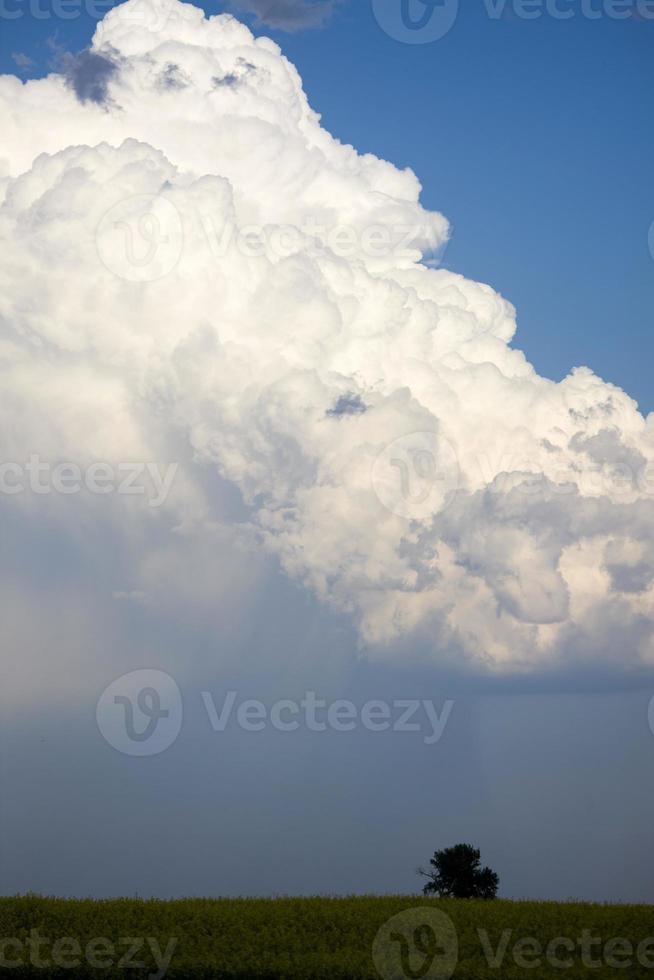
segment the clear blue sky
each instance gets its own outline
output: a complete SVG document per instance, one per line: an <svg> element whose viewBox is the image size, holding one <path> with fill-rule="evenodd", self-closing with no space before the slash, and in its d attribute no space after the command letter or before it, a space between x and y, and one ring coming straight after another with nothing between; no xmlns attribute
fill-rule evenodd
<svg viewBox="0 0 654 980"><path fill-rule="evenodd" d="M287 33L259 27L258 31L273 36L299 68L312 105L323 115L325 127L344 141L415 170L423 184L423 203L444 213L453 223L453 238L443 260L450 268L493 285L517 306L519 330L515 343L525 351L540 373L559 379L573 366L585 364L634 395L645 413L654 410L650 368L653 359L654 261L648 249L648 231L654 219L654 141L651 106L654 83L654 19L615 20L606 13L593 21L583 16L581 2L568 4L576 15L563 21L546 14L532 21L518 18L509 2L501 19L490 18L483 0L463 3L454 26L444 38L428 44L403 44L389 37L378 25L369 1L344 0L325 28ZM52 43L74 52L88 44L95 22L84 11L69 21L53 16L53 0L2 0L3 11L22 11L23 17L3 20L0 36L0 70L28 76L46 72L53 59ZM35 65L19 70L11 53L27 54ZM209 14L225 9L225 4L204 3ZM602 0L593 0L593 9L603 10Z"/></svg>

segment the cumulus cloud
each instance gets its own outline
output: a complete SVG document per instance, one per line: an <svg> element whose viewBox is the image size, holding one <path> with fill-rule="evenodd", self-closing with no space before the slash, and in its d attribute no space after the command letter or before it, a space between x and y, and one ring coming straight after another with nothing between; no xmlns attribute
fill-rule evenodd
<svg viewBox="0 0 654 980"><path fill-rule="evenodd" d="M175 0L131 0L107 13L80 68L29 82L0 78L0 123L4 136L0 189L0 320L2 324L3 458L19 462L28 451L85 465L155 460L180 467L171 494L154 512L135 497L53 498L27 492L3 497L16 525L39 520L66 537L72 522L83 555L96 554L90 529L108 523L114 551L123 541L129 575L106 585L109 604L127 595L152 608L163 595L180 619L216 602L236 609L235 589L249 590L258 573L229 574L231 565L262 554L278 562L285 575L354 624L365 656L394 660L413 656L497 671L526 671L591 659L629 667L654 664L654 417L644 418L628 394L579 367L559 384L540 377L512 342L516 328L514 307L489 287L422 261L447 243L448 221L422 207L416 175L340 143L324 130L308 103L297 72L270 39L257 37L230 15L211 16Z"/></svg>

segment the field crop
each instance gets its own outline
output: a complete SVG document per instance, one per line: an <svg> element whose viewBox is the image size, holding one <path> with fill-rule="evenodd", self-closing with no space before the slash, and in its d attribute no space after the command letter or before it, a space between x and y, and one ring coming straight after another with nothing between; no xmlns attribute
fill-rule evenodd
<svg viewBox="0 0 654 980"><path fill-rule="evenodd" d="M438 900L397 896L386 897L183 900L64 900L29 896L0 899L0 976L5 977L94 977L167 978L182 980L363 980L382 977L391 980L474 980L518 978L650 977L654 980L654 909L644 906Z"/></svg>

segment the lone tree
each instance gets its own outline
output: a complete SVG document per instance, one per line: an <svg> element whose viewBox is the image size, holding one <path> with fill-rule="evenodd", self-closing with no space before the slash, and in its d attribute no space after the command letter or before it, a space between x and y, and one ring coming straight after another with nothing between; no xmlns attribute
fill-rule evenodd
<svg viewBox="0 0 654 980"><path fill-rule="evenodd" d="M458 845L435 852L430 864L433 870L426 871L420 867L417 872L429 879L423 890L425 895L436 894L441 897L495 899L500 879L489 867L480 867L480 851L468 844Z"/></svg>

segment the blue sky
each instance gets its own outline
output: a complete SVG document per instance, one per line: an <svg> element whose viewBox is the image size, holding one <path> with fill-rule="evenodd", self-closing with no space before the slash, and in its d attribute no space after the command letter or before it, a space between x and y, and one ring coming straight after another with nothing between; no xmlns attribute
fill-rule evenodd
<svg viewBox="0 0 654 980"><path fill-rule="evenodd" d="M299 69L313 107L322 114L325 127L345 142L414 170L423 184L423 204L447 215L454 232L443 263L470 278L489 283L517 306L519 331L515 341L543 375L559 380L574 366L586 365L636 398L644 414L654 409L650 370L653 357L654 261L648 247L648 233L654 218L654 144L649 93L654 90L654 18L615 19L601 0L562 4L576 15L563 21L549 15L544 3L541 18L524 20L509 2L499 20L490 16L484 1L461 4L455 24L446 36L432 43L405 45L381 30L370 3L344 0L323 28L285 32L265 27L238 11L257 31L274 37ZM3 9L24 15L4 22L0 42L0 70L28 77L46 73L58 48L76 52L89 43L95 23L84 4L69 6L74 19L55 17L52 0L3 0ZM26 54L34 63L19 70L11 54ZM226 4L204 4L208 14L225 9ZM582 11L590 8L602 15L590 20Z"/></svg>

